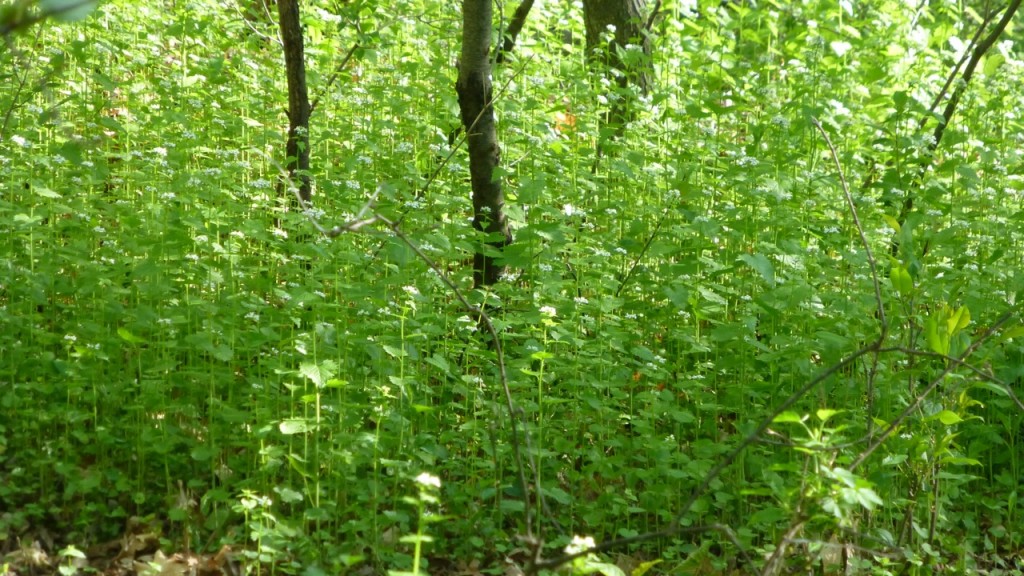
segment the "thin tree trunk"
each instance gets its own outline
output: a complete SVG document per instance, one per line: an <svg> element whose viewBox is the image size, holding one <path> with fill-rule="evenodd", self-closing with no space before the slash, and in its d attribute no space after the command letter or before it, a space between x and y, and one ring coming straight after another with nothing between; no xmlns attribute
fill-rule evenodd
<svg viewBox="0 0 1024 576"><path fill-rule="evenodd" d="M623 72L617 78L617 85L622 89L631 83L646 94L650 84L649 61L651 50L650 42L647 36L644 16L646 8L646 0L583 0L586 35L587 56L592 66L613 68ZM621 135L622 127L633 116L627 99L612 99L614 103L608 113L608 123L617 127L616 135ZM645 57L644 61L631 65L623 62L619 55L619 50L630 44L640 46ZM606 46L602 40L610 25L615 27L614 38Z"/></svg>
<svg viewBox="0 0 1024 576"><path fill-rule="evenodd" d="M288 111L289 123L288 138L286 148L287 161L286 166L290 178L294 179L298 174L299 184L299 195L303 201L309 201L311 197L311 186L308 174L310 157L309 152L309 119L311 111L305 76L304 47L298 0L279 0L278 7L281 35L283 44L288 88L289 107Z"/></svg>
<svg viewBox="0 0 1024 576"><path fill-rule="evenodd" d="M496 56L495 63L502 64L514 48L517 39L524 26L529 13L534 3L534 0L523 0L517 8L509 24L508 28L505 32L505 37L501 43L501 47Z"/></svg>
<svg viewBox="0 0 1024 576"><path fill-rule="evenodd" d="M500 250L512 241L504 209L504 199L501 181L493 176L500 159L492 100L493 93L489 55L492 38L492 0L463 0L463 42L456 89L458 96L462 122L467 134L474 215L473 223L474 229L487 233L486 245L479 247L474 258L474 286L494 285L499 279L504 268L495 261L494 250Z"/></svg>

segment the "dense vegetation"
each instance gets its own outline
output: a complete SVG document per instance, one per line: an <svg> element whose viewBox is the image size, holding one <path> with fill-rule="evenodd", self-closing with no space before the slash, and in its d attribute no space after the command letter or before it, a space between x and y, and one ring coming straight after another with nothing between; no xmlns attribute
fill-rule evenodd
<svg viewBox="0 0 1024 576"><path fill-rule="evenodd" d="M514 49L493 71L502 178L514 242L496 255L507 268L498 284L473 287L471 263L484 238L470 226L473 210L455 86L462 19L453 2L303 2L308 83L317 103L309 126L313 205L301 210L283 182L287 98L276 20L256 2L114 0L79 21L40 20L6 36L0 87L0 554L0 574L45 570L141 570L157 547L257 573L520 573L587 543L634 539L575 559L578 572L923 574L1024 572L1024 519L1017 505L1024 469L1024 407L1015 395L1024 380L1024 107L1024 49L1013 21L983 55L976 48L1010 7L988 2L703 2L692 10L672 0L652 6L649 87L611 82L584 50L581 6L555 1L535 5ZM637 110L623 130L606 123L620 99ZM619 46L621 62L648 58L635 45ZM512 6L493 23L501 32Z"/></svg>

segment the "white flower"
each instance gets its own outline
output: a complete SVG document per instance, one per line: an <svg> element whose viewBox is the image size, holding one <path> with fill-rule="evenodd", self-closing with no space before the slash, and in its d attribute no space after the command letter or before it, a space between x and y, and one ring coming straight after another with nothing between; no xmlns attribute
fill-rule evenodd
<svg viewBox="0 0 1024 576"><path fill-rule="evenodd" d="M568 554L575 554L594 547L596 543L592 537L582 537L574 535L570 544L566 546L565 551Z"/></svg>
<svg viewBox="0 0 1024 576"><path fill-rule="evenodd" d="M551 306L545 306L540 309L541 313L549 317L556 317L556 309Z"/></svg>
<svg viewBox="0 0 1024 576"><path fill-rule="evenodd" d="M441 482L439 478L430 474L424 471L415 478L416 483L420 485L425 487L429 487L440 488Z"/></svg>
<svg viewBox="0 0 1024 576"><path fill-rule="evenodd" d="M27 147L28 144L25 138L19 135L13 135L10 139L16 144L22 147Z"/></svg>

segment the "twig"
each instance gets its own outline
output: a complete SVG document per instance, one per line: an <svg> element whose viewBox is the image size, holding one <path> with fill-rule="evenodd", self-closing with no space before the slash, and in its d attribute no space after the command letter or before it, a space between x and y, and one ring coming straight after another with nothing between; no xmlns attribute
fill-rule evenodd
<svg viewBox="0 0 1024 576"><path fill-rule="evenodd" d="M634 260L631 266L623 278L613 296L618 297L631 278L634 272L637 268L640 262L652 244L659 232L669 213L669 209L666 208L656 224L655 228L649 236L643 247Z"/></svg>
<svg viewBox="0 0 1024 576"><path fill-rule="evenodd" d="M335 68L331 75L315 97L310 107L310 116L315 111L322 98L331 87L354 54L361 47L361 41L356 41L345 55L342 60Z"/></svg>
<svg viewBox="0 0 1024 576"><path fill-rule="evenodd" d="M1006 323L1018 314L1017 309L1010 309L1001 316L974 342L958 357L956 362L952 362L919 394L913 400L890 424L848 467L851 472L861 465L903 422L909 415L919 407L926 397L930 395L946 377L962 363L961 361L973 354L982 344L990 338Z"/></svg>

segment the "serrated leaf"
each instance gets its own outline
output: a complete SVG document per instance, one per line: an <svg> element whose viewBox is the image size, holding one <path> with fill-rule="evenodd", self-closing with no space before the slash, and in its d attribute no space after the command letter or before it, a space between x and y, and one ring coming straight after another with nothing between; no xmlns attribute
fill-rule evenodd
<svg viewBox="0 0 1024 576"><path fill-rule="evenodd" d="M772 286L775 284L775 274L773 264L762 254L743 254L738 258L759 273L766 283Z"/></svg>
<svg viewBox="0 0 1024 576"><path fill-rule="evenodd" d="M282 420L279 425L279 428L282 434L289 435L299 434L308 432L315 428L315 426L306 420L301 418Z"/></svg>
<svg viewBox="0 0 1024 576"><path fill-rule="evenodd" d="M329 376L324 374L320 367L313 363L309 362L304 362L300 364L300 373L314 383L318 388L323 386Z"/></svg>
<svg viewBox="0 0 1024 576"><path fill-rule="evenodd" d="M286 487L278 487L273 490L280 495L282 502L289 503L301 502L304 498L303 494L293 489Z"/></svg>
<svg viewBox="0 0 1024 576"><path fill-rule="evenodd" d="M60 194L48 188L41 186L33 186L33 192L38 195L45 198L54 199L61 199L62 197Z"/></svg>
<svg viewBox="0 0 1024 576"><path fill-rule="evenodd" d="M395 358L399 358L407 356L407 352L403 349L394 347L387 345L383 346L385 352L390 356Z"/></svg>
<svg viewBox="0 0 1024 576"><path fill-rule="evenodd" d="M856 490L856 497L861 506L868 510L873 510L876 506L880 506L884 503L874 490L870 488L862 487L857 489Z"/></svg>

